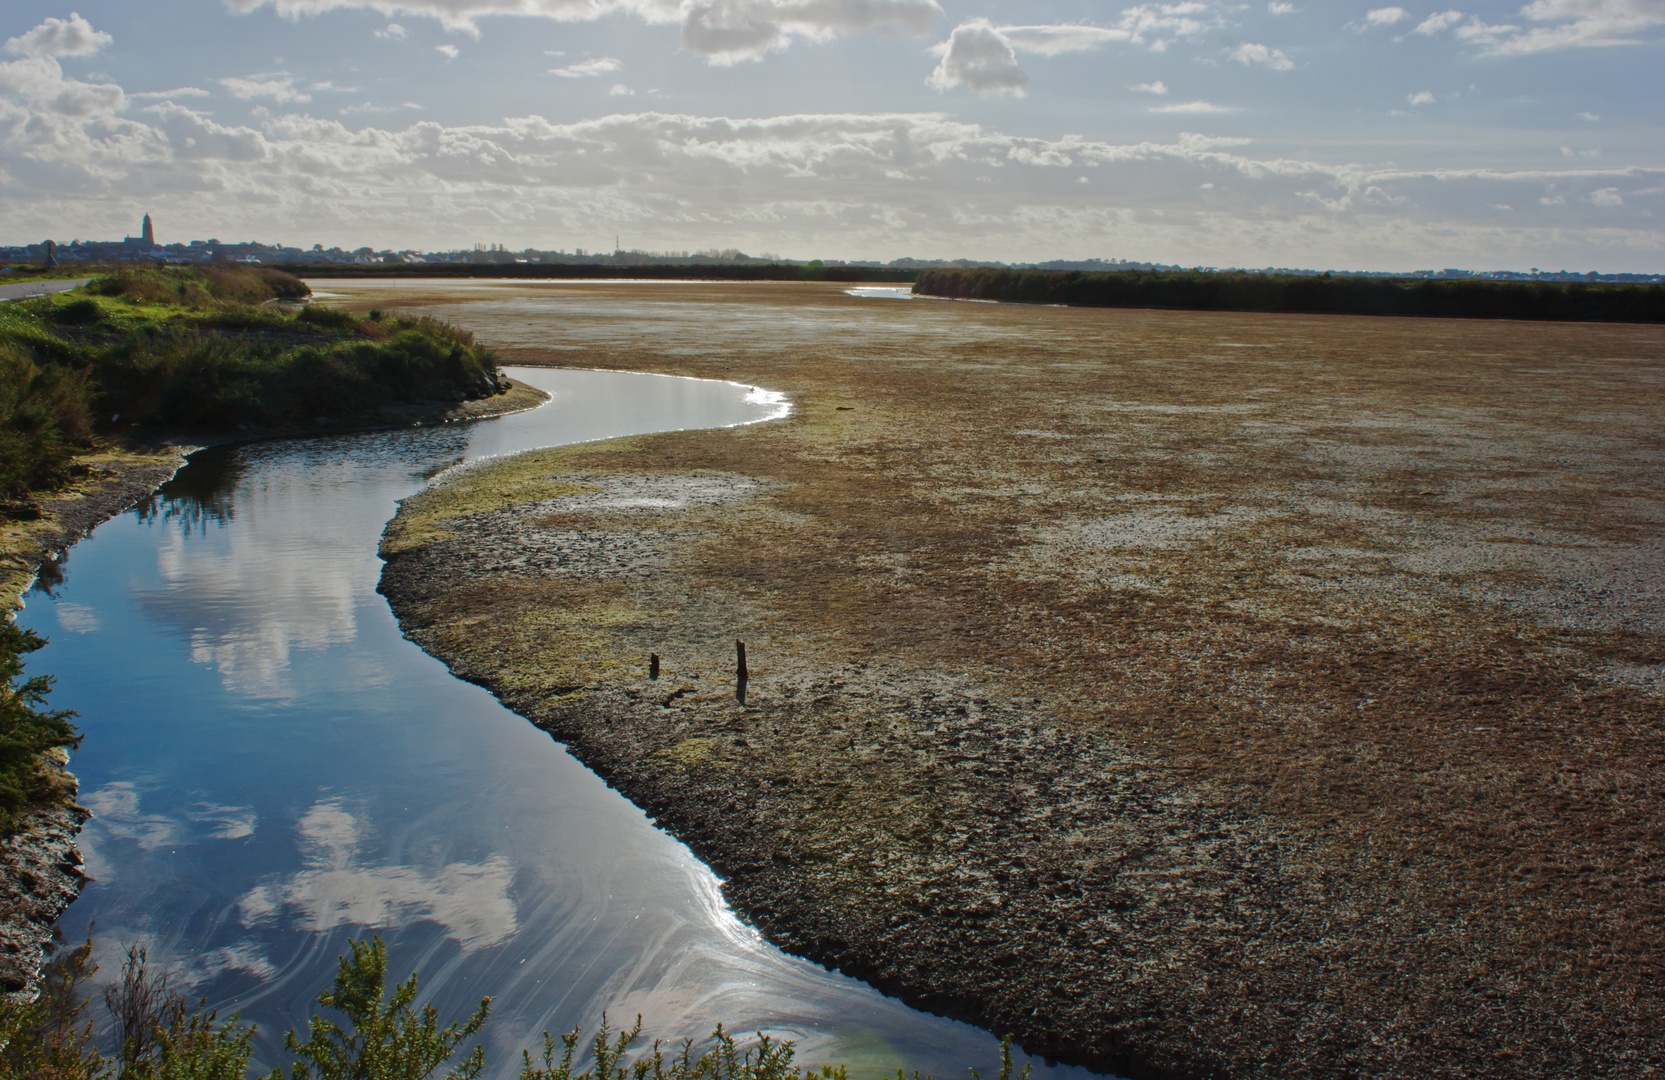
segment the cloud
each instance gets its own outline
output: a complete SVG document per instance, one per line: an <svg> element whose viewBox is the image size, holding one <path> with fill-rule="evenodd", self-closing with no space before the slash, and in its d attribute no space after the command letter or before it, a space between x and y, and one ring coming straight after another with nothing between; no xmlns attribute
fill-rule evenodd
<svg viewBox="0 0 1665 1080"><path fill-rule="evenodd" d="M1271 0L1267 7L1268 13L1279 16L1286 15L1295 13L1298 9L1291 3L1286 0Z"/></svg>
<svg viewBox="0 0 1665 1080"><path fill-rule="evenodd" d="M1389 26L1394 25L1410 17L1410 13L1402 7L1394 6L1372 9L1367 12L1366 23L1370 26Z"/></svg>
<svg viewBox="0 0 1665 1080"><path fill-rule="evenodd" d="M1282 51L1262 44L1244 43L1231 53L1232 59L1249 66L1258 64L1278 71L1291 70L1296 66Z"/></svg>
<svg viewBox="0 0 1665 1080"><path fill-rule="evenodd" d="M1498 55L1525 55L1578 47L1603 47L1638 44L1637 34L1665 24L1665 4L1655 0L1534 0L1521 9L1521 14L1535 22L1560 24L1553 26L1541 26L1496 44L1490 51Z"/></svg>
<svg viewBox="0 0 1665 1080"><path fill-rule="evenodd" d="M383 29L374 31L374 37L392 40L402 40L408 37L409 33L405 27L396 22L391 22Z"/></svg>
<svg viewBox="0 0 1665 1080"><path fill-rule="evenodd" d="M340 116L382 113L395 113L403 111L420 111L425 107L415 102L405 102L398 105L377 105L367 101L357 105L343 107L337 111Z"/></svg>
<svg viewBox="0 0 1665 1080"><path fill-rule="evenodd" d="M1615 207L1624 205L1624 201L1616 187L1607 187L1595 190L1590 196L1591 202L1595 205L1605 207Z"/></svg>
<svg viewBox="0 0 1665 1080"><path fill-rule="evenodd" d="M1415 28L1417 33L1431 36L1449 30L1460 40L1482 46L1482 56L1522 56L1579 47L1607 47L1640 44L1639 34L1665 24L1665 4L1658 0L1534 0L1520 9L1520 13L1533 22L1544 24L1529 30L1512 24L1491 25L1476 16L1466 16L1456 9L1431 15Z"/></svg>
<svg viewBox="0 0 1665 1080"><path fill-rule="evenodd" d="M209 91L196 87L186 86L169 90L161 91L129 92L126 97L137 100L152 99L165 99L185 97L204 97L211 96Z"/></svg>
<svg viewBox="0 0 1665 1080"><path fill-rule="evenodd" d="M849 113L740 117L629 110L565 123L530 114L472 125L416 119L364 124L292 110L257 114L250 123L225 123L173 101L123 115L121 87L75 86L48 57L0 64L0 161L5 163L6 218L16 232L119 236L145 208L201 232L290 239L299 220L311 238L358 237L377 246L449 248L488 232L540 247L570 247L595 220L610 220L662 247L798 250L839 258L884 258L935 253L1005 259L1054 257L1058 252L1146 252L1162 261L1222 265L1317 264L1406 269L1429 265L1557 263L1646 270L1665 256L1665 170L1575 157L1557 161L1557 170L1463 169L1461 156L1412 169L1258 152L1250 141L1191 133L1167 140L1116 142L997 129L939 113ZM333 582L296 599L309 614L268 641L263 628L176 621L200 658L236 675L244 693L277 693L290 649L325 647L351 628L359 584ZM148 611L172 594L218 595L246 588L228 563L175 579L143 600ZM1175 116L1200 125L1227 119L1211 102L1183 103ZM1622 192L1623 205L1597 206L1595 191ZM235 565L275 565L240 553ZM1546 191L1565 196L1559 204L1539 204ZM1206 203L1186 200L1210 182ZM1517 207L1504 222L1493 205Z"/></svg>
<svg viewBox="0 0 1665 1080"><path fill-rule="evenodd" d="M1130 31L1119 28L1104 28L1085 25L1064 24L1060 25L1000 26L996 31L1007 40L1014 49L1049 56L1072 52L1089 51L1110 43L1131 41L1133 35Z"/></svg>
<svg viewBox="0 0 1665 1080"><path fill-rule="evenodd" d="M119 85L104 83L89 83L66 77L55 57L41 56L0 63L0 93L12 96L24 109L24 115L11 118L21 123L26 116L36 121L33 128L13 131L7 145L15 141L24 144L55 141L64 133L59 130L61 122L78 123L110 118L126 107L127 97ZM0 111L0 133L4 128L7 117Z"/></svg>
<svg viewBox="0 0 1665 1080"><path fill-rule="evenodd" d="M621 69L623 65L618 59L610 57L600 57L583 61L560 68L550 69L550 73L565 78L581 78L594 77Z"/></svg>
<svg viewBox="0 0 1665 1080"><path fill-rule="evenodd" d="M1454 10L1449 10L1445 12L1433 14L1427 17L1414 29L1415 33L1429 36L1439 33L1460 22L1463 17L1463 12Z"/></svg>
<svg viewBox="0 0 1665 1080"><path fill-rule="evenodd" d="M1437 99L1434 94L1428 91L1420 91L1407 95L1407 99L1412 106L1417 106L1436 103Z"/></svg>
<svg viewBox="0 0 1665 1080"><path fill-rule="evenodd" d="M1599 115L1588 111L1582 111L1577 114L1578 118L1582 119L1588 122L1599 122L1601 118Z"/></svg>
<svg viewBox="0 0 1665 1080"><path fill-rule="evenodd" d="M980 93L1022 96L1027 93L1028 76L1017 66L1014 48L1010 41L985 19L977 18L962 24L952 32L947 42L937 47L941 57L936 68L926 80L928 85L943 91L962 85Z"/></svg>
<svg viewBox="0 0 1665 1080"><path fill-rule="evenodd" d="M453 60L460 54L460 49L456 45L450 44L442 44L434 47L436 51Z"/></svg>
<svg viewBox="0 0 1665 1080"><path fill-rule="evenodd" d="M224 0L230 11L245 14L270 7L280 17L297 19L343 9L368 9L385 16L431 17L450 31L480 36L480 19L508 16L533 17L565 22L590 21L613 15L633 16L651 24L681 23L680 45L719 66L760 59L772 51L786 49L795 38L825 41L843 34L865 32L923 34L943 13L937 0Z"/></svg>
<svg viewBox="0 0 1665 1080"><path fill-rule="evenodd" d="M88 21L73 12L67 20L51 17L25 33L7 40L3 50L9 55L36 58L91 55L108 46L114 40L110 34L94 29Z"/></svg>
<svg viewBox="0 0 1665 1080"><path fill-rule="evenodd" d="M631 96L636 92L625 84L619 84L614 84L610 87L608 92L610 96Z"/></svg>
<svg viewBox="0 0 1665 1080"><path fill-rule="evenodd" d="M948 40L932 47L940 62L926 82L940 91L963 85L982 93L1025 95L1029 77L1017 64L1016 53L1024 52L1047 56L1089 51L1114 43L1125 43L1160 51L1172 37L1197 35L1215 24L1196 17L1207 12L1207 6L1200 3L1146 5L1125 9L1118 26L1108 27L1079 24L997 25L982 17L968 19L955 28Z"/></svg>
<svg viewBox="0 0 1665 1080"><path fill-rule="evenodd" d="M1152 107L1147 110L1156 113L1203 114L1212 114L1229 113L1237 111L1234 107L1216 105L1204 100L1193 101Z"/></svg>
<svg viewBox="0 0 1665 1080"><path fill-rule="evenodd" d="M295 87L293 76L282 72L240 77L229 77L218 80L234 97L245 100L269 98L278 104L301 103L310 102L311 95Z"/></svg>
<svg viewBox="0 0 1665 1080"><path fill-rule="evenodd" d="M1167 95L1170 91L1163 81L1158 80L1153 82L1133 84L1127 88L1136 92L1149 93L1155 95Z"/></svg>
<svg viewBox="0 0 1665 1080"><path fill-rule="evenodd" d="M710 64L725 65L761 58L769 52L787 48L795 37L824 42L842 34L869 31L922 35L943 12L937 0L683 0L680 9L681 47L704 56ZM638 9L637 13L649 21L665 21L653 11L665 6L666 0L597 0L598 4L607 3Z"/></svg>

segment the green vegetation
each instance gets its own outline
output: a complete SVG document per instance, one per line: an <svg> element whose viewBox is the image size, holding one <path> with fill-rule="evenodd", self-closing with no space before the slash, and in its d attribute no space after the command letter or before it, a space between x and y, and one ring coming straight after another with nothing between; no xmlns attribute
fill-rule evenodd
<svg viewBox="0 0 1665 1080"><path fill-rule="evenodd" d="M40 996L27 1005L0 1002L0 1077L39 1080L244 1080L252 1052L253 1026L244 1026L236 1014L224 1022L203 1002L193 1009L165 974L152 971L144 948L128 949L120 981L105 988L104 999L113 1021L116 1054L108 1059L96 1048L81 986L95 974L91 942L62 952L48 969ZM341 1018L313 1015L305 1042L291 1029L284 1046L295 1057L286 1080L429 1080L450 1064L442 1080L473 1080L484 1067L485 1048L477 1044L457 1060L462 1047L475 1040L487 1021L490 999L486 997L466 1021L441 1027L436 1007L413 1008L419 984L416 974L386 993L387 954L383 940L355 941L340 959L332 988L319 995L318 1003ZM718 1024L711 1049L696 1054L690 1040L668 1054L658 1040L643 1048L641 1017L629 1031L613 1033L605 1017L590 1042L590 1067L579 1073L581 1036L578 1028L556 1039L545 1032L541 1065L525 1052L521 1080L849 1080L843 1067L798 1070L792 1044L763 1037L745 1051ZM1009 1040L1004 1041L998 1080L1027 1080L1028 1067L1014 1078ZM285 1071L278 1067L265 1080L285 1080Z"/></svg>
<svg viewBox="0 0 1665 1080"><path fill-rule="evenodd" d="M913 288L916 294L948 298L1082 306L1200 310L1650 323L1665 322L1665 286L1445 279L1372 278L1187 271L1075 272L1069 271L972 269L920 271Z"/></svg>
<svg viewBox="0 0 1665 1080"><path fill-rule="evenodd" d="M23 679L23 655L42 648L46 642L39 635L8 620L0 620L0 836L14 829L17 816L27 805L53 795L53 775L42 760L42 753L53 748L78 746L80 734L70 722L74 712L45 710L44 704L52 682L50 675Z"/></svg>
<svg viewBox="0 0 1665 1080"><path fill-rule="evenodd" d="M292 1030L285 1037L285 1047L298 1058L289 1075L294 1080L355 1080L386 1077L414 1080L430 1076L453 1057L460 1045L476 1036L488 1018L490 998L484 998L467 1022L439 1028L437 1008L428 1005L418 1014L411 1009L419 983L415 975L395 987L391 1000L383 1001L386 971L386 948L379 937L370 942L350 942L350 955L341 957L333 989L320 995L319 1003L345 1015L350 1027L316 1015L311 1020L309 1038L303 1043ZM484 1047L478 1046L445 1075L448 1080L473 1080L484 1065Z"/></svg>
<svg viewBox="0 0 1665 1080"><path fill-rule="evenodd" d="M501 392L494 355L474 344L471 335L436 320L353 315L331 309L274 304L307 296L303 282L275 269L230 264L195 268L126 268L96 279L81 291L0 305L0 503L16 503L30 492L51 488L71 478L74 455L91 449L99 439L138 426L195 430L288 432L397 422L414 407L480 398Z"/></svg>

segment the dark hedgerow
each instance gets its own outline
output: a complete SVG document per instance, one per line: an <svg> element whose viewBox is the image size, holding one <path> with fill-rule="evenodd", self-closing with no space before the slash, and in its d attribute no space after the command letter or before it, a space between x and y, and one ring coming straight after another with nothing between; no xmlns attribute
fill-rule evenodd
<svg viewBox="0 0 1665 1080"><path fill-rule="evenodd" d="M913 288L916 294L951 298L1062 305L1192 310L1654 323L1665 322L1665 285L1314 276L1188 271L1089 272L981 269L920 271Z"/></svg>

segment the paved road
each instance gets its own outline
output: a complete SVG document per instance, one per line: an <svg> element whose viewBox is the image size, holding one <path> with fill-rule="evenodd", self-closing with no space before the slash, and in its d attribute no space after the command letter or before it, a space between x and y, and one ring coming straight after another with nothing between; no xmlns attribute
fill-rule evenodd
<svg viewBox="0 0 1665 1080"><path fill-rule="evenodd" d="M67 280L36 281L6 284L0 282L0 302L47 295L72 289L88 283L92 278L79 278Z"/></svg>

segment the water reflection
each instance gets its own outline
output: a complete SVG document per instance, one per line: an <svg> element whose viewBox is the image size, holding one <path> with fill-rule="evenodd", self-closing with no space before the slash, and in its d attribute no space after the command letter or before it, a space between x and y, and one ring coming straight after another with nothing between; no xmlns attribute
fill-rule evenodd
<svg viewBox="0 0 1665 1080"><path fill-rule="evenodd" d="M79 710L87 738L74 763L93 817L82 840L93 882L63 921L72 940L95 923L104 971L117 972L121 947L140 943L216 1006L259 1024L257 1061L278 1063L283 1030L303 1024L347 940L372 930L388 938L394 976L421 971L424 1002L461 1016L486 992L496 998L489 1034L495 1076L515 1076L519 1050L549 1032L639 1012L656 1033L703 1038L713 1021L798 1039L805 1055L860 1053L866 1063L915 1066L946 1076L994 1060L995 1042L982 1032L906 1009L865 986L776 951L732 915L711 872L548 738L404 640L376 588L378 535L398 502L439 471L480 455L651 430L741 423L780 414L785 403L750 387L603 372L518 372L557 396L545 409L471 426L255 445L207 452L142 510L106 524L76 549L75 578L31 599L22 619L53 639L36 663L60 676L57 705Z"/></svg>
<svg viewBox="0 0 1665 1080"><path fill-rule="evenodd" d="M397 928L425 919L438 924L466 950L499 944L518 930L515 905L509 895L514 873L507 859L495 853L480 863L450 863L431 871L415 866L364 866L358 861L367 823L347 810L340 799L320 800L301 817L296 829L301 860L308 868L248 891L237 903L239 921L248 928L286 917L297 927L316 933L342 926Z"/></svg>

